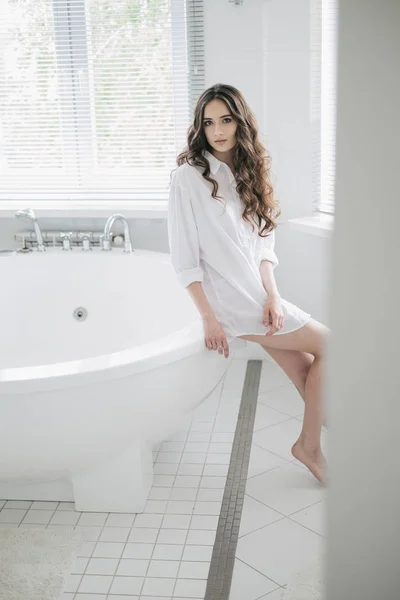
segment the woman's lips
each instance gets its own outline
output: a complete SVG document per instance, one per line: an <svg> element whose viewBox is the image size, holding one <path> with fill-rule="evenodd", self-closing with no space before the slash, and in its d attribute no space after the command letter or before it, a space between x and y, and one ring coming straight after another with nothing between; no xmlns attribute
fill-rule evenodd
<svg viewBox="0 0 400 600"><path fill-rule="evenodd" d="M214 143L219 144L223 144L227 141L225 140L219 140L221 141L217 141Z"/></svg>

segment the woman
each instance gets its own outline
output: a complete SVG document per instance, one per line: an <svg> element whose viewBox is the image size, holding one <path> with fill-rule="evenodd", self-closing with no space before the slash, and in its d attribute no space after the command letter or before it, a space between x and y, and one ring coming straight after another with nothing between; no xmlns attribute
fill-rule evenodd
<svg viewBox="0 0 400 600"><path fill-rule="evenodd" d="M240 91L229 85L218 84L209 88L200 96L195 109L194 120L188 132L187 149L177 157L178 168L173 172L168 208L168 231L172 263L179 281L189 292L202 317L207 348L229 357L229 343L236 338L259 343L267 351L293 382L305 402L303 427L299 438L292 447L292 455L305 464L319 481L323 482L326 464L321 450L320 437L323 420L322 389L325 343L330 331L304 311L280 297L273 273L279 262L274 252L276 220L280 214L269 179L269 157L258 136L256 119Z"/></svg>

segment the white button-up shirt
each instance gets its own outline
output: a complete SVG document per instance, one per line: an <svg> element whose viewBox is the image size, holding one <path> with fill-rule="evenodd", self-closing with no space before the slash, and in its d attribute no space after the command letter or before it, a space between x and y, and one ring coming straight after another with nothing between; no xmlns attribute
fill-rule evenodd
<svg viewBox="0 0 400 600"><path fill-rule="evenodd" d="M279 263L274 251L275 241L274 229L265 237L259 236L257 226L252 227L242 216L244 205L236 190L236 183L230 167L205 150L204 154L210 163L211 176L218 182L218 195L223 201L211 197L212 184L204 179L200 168L184 163L173 174L170 189L168 208L168 233L172 264L180 283L185 287L196 281L201 282L206 296L215 315L224 329L228 343L240 334L265 334L271 329L263 324L264 308L268 295L263 285L259 268L262 260L269 260L275 268ZM282 298L282 305L285 315L284 325L278 333L293 331L303 325L311 316Z"/></svg>

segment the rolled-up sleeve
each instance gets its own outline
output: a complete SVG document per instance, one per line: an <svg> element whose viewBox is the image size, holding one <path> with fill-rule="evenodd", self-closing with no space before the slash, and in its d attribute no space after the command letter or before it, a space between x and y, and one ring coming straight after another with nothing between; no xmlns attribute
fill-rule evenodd
<svg viewBox="0 0 400 600"><path fill-rule="evenodd" d="M189 193L186 187L181 182L182 175L178 170L173 175L170 188L168 204L168 233L171 261L179 282L185 288L195 281L203 282L203 272L199 260L199 243L197 226L195 220Z"/></svg>
<svg viewBox="0 0 400 600"><path fill-rule="evenodd" d="M262 246L261 251L260 262L266 260L272 263L274 269L279 263L278 259L274 251L275 243L275 231L274 229L269 232L268 236L262 238Z"/></svg>

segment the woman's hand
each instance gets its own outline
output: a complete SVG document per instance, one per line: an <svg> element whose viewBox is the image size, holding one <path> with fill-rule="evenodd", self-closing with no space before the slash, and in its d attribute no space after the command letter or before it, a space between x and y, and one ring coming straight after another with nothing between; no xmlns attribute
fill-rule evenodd
<svg viewBox="0 0 400 600"><path fill-rule="evenodd" d="M226 359L229 355L229 348L224 331L221 325L214 315L209 317L204 317L203 321L205 336L205 343L206 347L210 350L218 350L219 354L224 353Z"/></svg>
<svg viewBox="0 0 400 600"><path fill-rule="evenodd" d="M269 332L264 335L268 336L273 335L277 331L283 326L284 316L283 310L281 305L280 296L270 295L267 300L264 306L264 316L263 323L267 326L271 325L271 328Z"/></svg>

